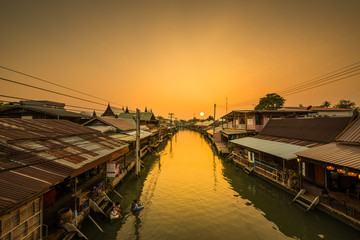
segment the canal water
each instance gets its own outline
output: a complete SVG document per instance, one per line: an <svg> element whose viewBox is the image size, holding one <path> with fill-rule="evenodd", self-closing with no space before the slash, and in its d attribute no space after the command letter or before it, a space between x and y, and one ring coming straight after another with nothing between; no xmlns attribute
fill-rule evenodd
<svg viewBox="0 0 360 240"><path fill-rule="evenodd" d="M241 169L237 169L234 164L221 159L214 153L209 142L197 132L182 130L172 137L163 147L158 156L149 155L144 159L145 165L140 178L136 178L132 172L116 190L124 197L122 198L115 194L110 196L115 202L120 200L123 218L115 220L106 220L99 216L93 216L105 232L100 232L88 219L82 226L83 233L90 239L102 240L139 239L272 239L360 239L360 233L317 210L306 212L300 207L292 204L292 197L286 193L270 184L256 177L246 175ZM140 200L145 207L141 212L131 213L130 204L134 199Z"/></svg>

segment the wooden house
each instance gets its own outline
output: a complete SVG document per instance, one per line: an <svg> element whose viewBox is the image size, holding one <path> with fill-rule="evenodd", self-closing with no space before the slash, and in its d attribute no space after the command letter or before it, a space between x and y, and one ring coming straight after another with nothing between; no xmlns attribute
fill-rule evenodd
<svg viewBox="0 0 360 240"><path fill-rule="evenodd" d="M344 131L339 134L334 142L302 151L297 153L301 160L301 177L305 180L330 191L341 192L345 193L359 200L360 190L360 117L357 117Z"/></svg>
<svg viewBox="0 0 360 240"><path fill-rule="evenodd" d="M276 179L280 178L284 183L292 176L298 176L298 165L296 153L305 150L332 142L335 138L350 122L352 118L341 117L336 118L299 118L271 119L258 135L233 140L229 141L234 144L234 152L245 165L256 170L262 169L265 173L267 168ZM314 171L319 171L315 169Z"/></svg>
<svg viewBox="0 0 360 240"><path fill-rule="evenodd" d="M36 119L2 118L0 122L0 155L2 162L0 173L0 239L42 239L42 226L54 226L57 218L56 212L63 208L72 208L73 212L77 210L75 218L70 214L69 223L77 225L89 211L89 207L87 199L86 188L81 186L98 180L101 173L105 171L107 163L118 159L128 152L128 145L118 140L109 137L95 130L65 120L43 119ZM84 194L83 201L77 201L76 207L71 201L71 194L75 185L78 185L75 197Z"/></svg>

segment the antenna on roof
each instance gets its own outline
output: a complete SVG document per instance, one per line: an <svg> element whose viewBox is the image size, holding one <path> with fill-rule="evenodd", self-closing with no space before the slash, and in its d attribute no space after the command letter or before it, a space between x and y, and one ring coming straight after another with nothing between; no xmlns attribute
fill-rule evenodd
<svg viewBox="0 0 360 240"><path fill-rule="evenodd" d="M228 111L228 98L226 94L226 115Z"/></svg>

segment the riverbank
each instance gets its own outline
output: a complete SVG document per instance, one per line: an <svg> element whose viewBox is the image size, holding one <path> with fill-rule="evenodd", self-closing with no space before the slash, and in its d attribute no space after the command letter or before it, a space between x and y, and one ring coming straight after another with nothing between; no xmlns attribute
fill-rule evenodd
<svg viewBox="0 0 360 240"><path fill-rule="evenodd" d="M110 193L109 198L120 202L123 218L113 221L105 220L99 215L91 214L105 232L98 231L92 222L86 221L83 225L83 232L93 240L110 239L175 239L233 239L238 236L248 239L318 239L322 235L324 239L333 240L343 238L356 240L357 232L344 224L340 223L317 209L304 213L303 209L296 205L291 204L292 196L279 188L257 177L241 173L241 167L236 168L232 162L221 159L207 139L192 131L184 130L177 133L161 152L159 156L147 155L144 168L140 177L136 178L133 173L129 175L114 189L125 198ZM135 198L144 204L145 209L135 214L130 211L130 205Z"/></svg>
<svg viewBox="0 0 360 240"><path fill-rule="evenodd" d="M303 187L306 191L306 197L312 201L318 196L321 200L317 206L319 210L344 223L350 226L356 230L360 232L360 220L346 214L350 210L353 215L358 216L357 214L360 214L360 207L358 201L347 198L345 194L339 194L327 193L327 196L323 196L323 190L320 188L305 182ZM271 172L266 170L266 168L257 167L257 169L251 171L251 174L264 180L270 183L286 192L295 197L298 193L298 191L292 188L287 184L279 179L275 178ZM237 166L241 167L245 172L249 173L248 159L240 159L241 157L234 154L231 157L232 162ZM333 207L329 204L326 204L326 201L333 204L344 210L342 211Z"/></svg>
<svg viewBox="0 0 360 240"><path fill-rule="evenodd" d="M317 197L319 197L320 201L316 207L321 211L327 214L337 220L348 225L358 231L360 231L360 206L359 201L348 198L346 194L336 193L328 193L324 194L324 191L320 188L304 181L303 187L306 191L305 192L306 198L312 201ZM234 164L244 170L247 174L251 174L268 182L294 197L298 194L299 190L290 187L288 183L281 180L281 176L265 166L258 166L254 169L250 167L247 159L240 159L241 157L228 150L226 143L214 141L213 136L207 132L200 132L213 147L220 156L224 158L230 158Z"/></svg>

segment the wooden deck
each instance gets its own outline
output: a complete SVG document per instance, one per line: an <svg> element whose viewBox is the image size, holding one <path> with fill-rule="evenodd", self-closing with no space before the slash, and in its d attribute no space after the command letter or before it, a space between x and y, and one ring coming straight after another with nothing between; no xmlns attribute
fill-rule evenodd
<svg viewBox="0 0 360 240"><path fill-rule="evenodd" d="M228 148L226 143L222 142L215 142L216 147L219 153L224 154L229 154L230 152Z"/></svg>

